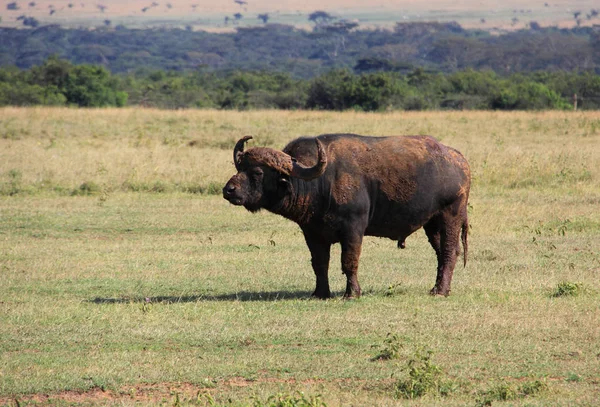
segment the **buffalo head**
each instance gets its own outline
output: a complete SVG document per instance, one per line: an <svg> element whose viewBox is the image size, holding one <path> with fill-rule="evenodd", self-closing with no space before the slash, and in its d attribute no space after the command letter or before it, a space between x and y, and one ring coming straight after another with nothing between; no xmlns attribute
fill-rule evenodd
<svg viewBox="0 0 600 407"><path fill-rule="evenodd" d="M320 141L316 139L318 154L317 163L311 167L307 167L299 163L291 156L283 152L269 148L257 147L244 151L244 144L253 137L245 136L236 143L233 154L235 167L238 173L231 177L223 189L223 197L234 205L242 205L248 210L253 212L263 208L268 208L281 199L290 191L290 177L299 178L305 180L311 180L317 178L323 174L327 165L327 157L323 146Z"/></svg>

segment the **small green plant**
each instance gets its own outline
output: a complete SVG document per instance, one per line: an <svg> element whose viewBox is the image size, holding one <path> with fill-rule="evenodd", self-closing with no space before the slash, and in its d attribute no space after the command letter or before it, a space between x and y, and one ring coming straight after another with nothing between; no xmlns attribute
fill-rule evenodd
<svg viewBox="0 0 600 407"><path fill-rule="evenodd" d="M560 221L562 222L558 225L557 230L558 235L559 235L564 237L565 236L571 222L569 219L565 219L567 220Z"/></svg>
<svg viewBox="0 0 600 407"><path fill-rule="evenodd" d="M385 360L398 359L400 356L400 351L403 346L401 342L400 338L397 334L393 334L389 332L383 342L383 344L378 354L371 359L372 361ZM377 345L373 345L374 348Z"/></svg>
<svg viewBox="0 0 600 407"><path fill-rule="evenodd" d="M286 394L280 394L269 396L265 402L259 399L254 399L253 407L326 407L326 404L322 400L320 395L312 396L306 396L303 392L298 392L294 395Z"/></svg>
<svg viewBox="0 0 600 407"><path fill-rule="evenodd" d="M210 407L215 406L217 405L215 400L211 394L209 392L205 391L200 391L197 393L196 400L196 404L200 406L206 406Z"/></svg>
<svg viewBox="0 0 600 407"><path fill-rule="evenodd" d="M141 302L140 309L143 314L147 314L151 312L152 306L152 302L150 298L146 298Z"/></svg>
<svg viewBox="0 0 600 407"><path fill-rule="evenodd" d="M527 382L516 388L506 383L502 383L492 387L488 390L481 392L479 397L476 402L477 407L491 406L494 401L508 401L520 399L527 397L532 397L537 395L547 389L547 385L543 382L539 380L535 380L530 382Z"/></svg>
<svg viewBox="0 0 600 407"><path fill-rule="evenodd" d="M402 286L402 283L397 283L395 284L390 284L387 289L384 295L387 297L391 297L395 296L404 292L404 290Z"/></svg>
<svg viewBox="0 0 600 407"><path fill-rule="evenodd" d="M418 350L415 355L409 360L407 365L408 377L397 382L395 386L395 394L396 398L414 399L419 398L427 394L431 394L437 396L446 396L454 390L453 383L443 380L442 368L432 363L431 359L433 354L432 350Z"/></svg>
<svg viewBox="0 0 600 407"><path fill-rule="evenodd" d="M570 296L572 297L577 296L581 293L582 289L582 283L578 282L572 282L564 281L559 283L551 293L551 297L557 298L558 297L566 297Z"/></svg>
<svg viewBox="0 0 600 407"><path fill-rule="evenodd" d="M490 405L494 401L504 401L515 400L517 397L517 392L509 385L505 383L502 383L491 388L483 393L483 397L480 401L482 406L486 406Z"/></svg>
<svg viewBox="0 0 600 407"><path fill-rule="evenodd" d="M566 378L565 380L568 382L579 382L581 381L581 377L578 375L574 373L569 373Z"/></svg>
<svg viewBox="0 0 600 407"><path fill-rule="evenodd" d="M173 402L172 407L181 407L182 403L181 405L180 395L181 394L177 393L175 395L175 400Z"/></svg>
<svg viewBox="0 0 600 407"><path fill-rule="evenodd" d="M3 195L7 195L12 196L22 192L22 172L17 169L12 169L7 172L8 179L8 183L4 184L5 185L0 184L0 193Z"/></svg>
<svg viewBox="0 0 600 407"><path fill-rule="evenodd" d="M99 185L94 182L84 182L77 188L72 191L71 195L74 196L90 196L95 195L100 193L101 189Z"/></svg>
<svg viewBox="0 0 600 407"><path fill-rule="evenodd" d="M531 396L535 396L540 393L547 389L547 384L539 380L535 380L531 382L526 382L519 387L519 395L522 397Z"/></svg>
<svg viewBox="0 0 600 407"><path fill-rule="evenodd" d="M151 186L149 191L151 192L158 193L165 193L169 191L169 186L164 182L160 180L156 180Z"/></svg>

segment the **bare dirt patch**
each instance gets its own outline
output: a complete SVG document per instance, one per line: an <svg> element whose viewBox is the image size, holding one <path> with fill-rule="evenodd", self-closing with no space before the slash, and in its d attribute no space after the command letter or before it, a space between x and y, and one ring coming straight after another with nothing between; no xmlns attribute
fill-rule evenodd
<svg viewBox="0 0 600 407"><path fill-rule="evenodd" d="M385 388L390 387L394 379L381 380L370 382L363 380L341 379L330 381L322 379L313 379L299 380L292 378L263 377L250 379L242 377L233 377L220 381L207 379L204 383L157 383L147 384L141 383L124 386L117 390L96 387L83 391L69 391L0 397L0 405L21 405L25 403L40 405L72 404L77 405L103 405L115 403L146 403L155 404L162 403L177 399L182 400L199 400L217 397L221 394L243 394L251 391L251 389L288 387L292 389L320 386L326 388L330 387L347 388L351 383L352 387Z"/></svg>
<svg viewBox="0 0 600 407"><path fill-rule="evenodd" d="M179 395L186 398L197 397L202 391L207 389L207 386L188 383L160 383L156 384L139 384L124 386L118 390L112 390L95 387L85 391L66 391L54 393L40 394L22 395L10 397L0 397L0 405L9 405L14 402L17 405L22 402L39 404L43 405L48 404L56 404L56 401L73 404L103 404L116 401L125 400L129 401L133 403L140 402L158 402L169 399L175 395Z"/></svg>

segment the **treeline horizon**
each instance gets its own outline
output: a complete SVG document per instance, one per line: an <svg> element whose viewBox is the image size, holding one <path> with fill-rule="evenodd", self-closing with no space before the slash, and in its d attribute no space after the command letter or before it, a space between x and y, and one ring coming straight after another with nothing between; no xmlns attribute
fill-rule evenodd
<svg viewBox="0 0 600 407"><path fill-rule="evenodd" d="M201 70L185 71L142 70L133 73L113 74L101 65L76 64L52 55L40 65L25 69L10 67L0 68L0 106L39 106L109 107L140 106L168 109L200 108L245 110L252 109L282 109L383 111L390 110L528 110L573 109L576 102L579 109L600 109L600 76L591 72L542 71L504 75L488 70L467 69L449 73L431 71L423 68L415 68L407 73L382 71L359 73L343 68L334 69L310 79L295 79L290 73L234 70L219 72Z"/></svg>
<svg viewBox="0 0 600 407"><path fill-rule="evenodd" d="M484 30L466 29L454 22L398 22L393 29L363 29L356 23L326 20L315 25L311 31L280 24L267 24L251 27L238 27L234 32L218 33L180 29L131 29L122 25L98 27L94 30L62 28L56 25L43 26L30 29L0 28L0 67L15 66L23 70L40 65L54 54L75 64L90 64L102 66L113 73L133 73L142 69L185 72L201 70L217 72L237 70L288 73L293 79L311 79L335 69L344 68L358 74L372 72L400 72L406 74L420 67L429 71L452 73L468 69L493 71L503 76L521 72L549 71L592 72L600 75L600 26L567 28L543 27L531 20L528 29L494 33Z"/></svg>

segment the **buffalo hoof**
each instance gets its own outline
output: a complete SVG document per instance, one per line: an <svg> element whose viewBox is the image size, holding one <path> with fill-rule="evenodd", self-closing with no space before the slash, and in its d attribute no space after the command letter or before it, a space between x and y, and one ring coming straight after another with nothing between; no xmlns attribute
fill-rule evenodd
<svg viewBox="0 0 600 407"><path fill-rule="evenodd" d="M361 294L361 291L359 290L351 290L353 291L348 291L344 294L343 298L346 300L351 300L360 298Z"/></svg>
<svg viewBox="0 0 600 407"><path fill-rule="evenodd" d="M315 291L315 292L312 293L311 297L314 298L324 300L332 298L332 296L330 292L323 292L323 293Z"/></svg>
<svg viewBox="0 0 600 407"><path fill-rule="evenodd" d="M450 290L448 289L444 290L436 286L430 290L430 295L435 296L441 296L448 297L450 294Z"/></svg>

